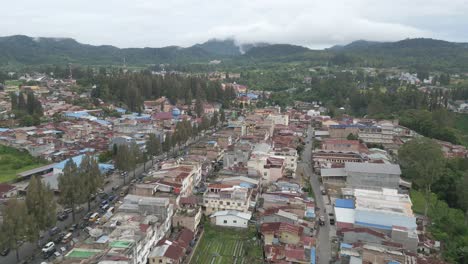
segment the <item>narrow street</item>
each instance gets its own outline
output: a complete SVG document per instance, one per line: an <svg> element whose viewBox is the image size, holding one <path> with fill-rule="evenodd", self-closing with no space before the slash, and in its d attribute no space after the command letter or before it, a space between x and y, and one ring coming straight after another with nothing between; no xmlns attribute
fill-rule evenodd
<svg viewBox="0 0 468 264"><path fill-rule="evenodd" d="M331 249L330 226L328 220L328 216L325 211L326 205L326 196L321 195L320 183L317 175L313 173L312 166L311 162L313 141L313 130L310 126L307 133L306 144L302 156L302 161L298 166L302 166L305 178L310 180L310 184L315 195L315 199L316 207L321 208L316 212L317 218L321 215L325 216L325 225L321 226L318 226L317 245L317 263L322 264L329 264L331 257Z"/></svg>

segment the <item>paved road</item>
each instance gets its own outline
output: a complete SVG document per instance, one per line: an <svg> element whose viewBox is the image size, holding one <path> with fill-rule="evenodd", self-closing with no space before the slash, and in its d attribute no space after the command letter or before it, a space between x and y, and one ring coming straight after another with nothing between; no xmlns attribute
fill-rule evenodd
<svg viewBox="0 0 468 264"><path fill-rule="evenodd" d="M327 213L325 213L326 204L325 201L326 196L322 196L320 187L321 185L316 174L313 173L311 163L312 148L313 138L313 129L309 126L306 142L308 142L305 147L303 152L301 166L303 166L303 171L307 176L310 180L311 185L315 196L315 200L316 206L321 209L317 213L317 217L320 215L324 215L326 220L324 226L319 226L318 234L317 251L317 255L318 259L317 263L322 264L327 264L330 262L331 254L330 227L328 221Z"/></svg>

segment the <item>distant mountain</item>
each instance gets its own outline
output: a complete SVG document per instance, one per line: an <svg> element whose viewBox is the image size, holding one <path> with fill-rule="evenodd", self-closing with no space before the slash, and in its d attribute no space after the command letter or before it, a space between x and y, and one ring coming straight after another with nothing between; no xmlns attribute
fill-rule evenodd
<svg viewBox="0 0 468 264"><path fill-rule="evenodd" d="M181 63L188 62L207 61L218 57L216 53L211 53L201 47L195 46L184 48L173 46L158 48L128 48L122 49L112 46L95 46L80 43L72 39L66 38L33 38L20 35L14 36L0 37L0 64L58 64L69 63L92 64L122 64L125 57L126 62L131 64Z"/></svg>
<svg viewBox="0 0 468 264"><path fill-rule="evenodd" d="M362 40L356 40L358 41L354 41L349 44L345 45L336 45L328 49L331 50L338 51L342 50L359 49L364 48L368 48L374 45L381 43L381 42L370 41Z"/></svg>
<svg viewBox="0 0 468 264"><path fill-rule="evenodd" d="M440 40L422 38L401 40L396 42L377 42L361 40L353 42L347 45L337 46L324 50L311 50L301 46L286 44L272 44L262 43L240 44L233 39L219 40L210 40L204 43L185 48L174 46L158 48L127 48L121 49L110 45L96 46L80 43L73 39L67 38L32 38L27 36L18 35L6 37L0 37L0 66L13 65L63 64L72 63L90 65L113 65L122 64L125 58L126 63L132 65L142 65L167 63L174 64L197 63L205 63L215 59L240 64L247 62L297 62L304 61L313 62L318 65L322 64L376 67L391 67L395 66L410 67L417 67L422 66L441 70L454 69L468 71L468 44L451 42Z"/></svg>
<svg viewBox="0 0 468 264"><path fill-rule="evenodd" d="M299 54L304 53L310 51L310 49L300 46L293 45L287 44L272 44L272 45L253 47L246 52L243 56L250 58L272 58L280 56L281 57Z"/></svg>
<svg viewBox="0 0 468 264"><path fill-rule="evenodd" d="M234 56L241 55L240 45L239 47L236 43L234 39L229 39L221 40L213 39L201 44L197 44L192 47L195 47L200 48L205 51L209 53L214 54L226 56Z"/></svg>

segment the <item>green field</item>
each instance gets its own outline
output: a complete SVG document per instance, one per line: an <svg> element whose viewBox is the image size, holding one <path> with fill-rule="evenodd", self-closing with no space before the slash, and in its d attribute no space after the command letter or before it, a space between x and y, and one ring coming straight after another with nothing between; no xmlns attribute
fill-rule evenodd
<svg viewBox="0 0 468 264"><path fill-rule="evenodd" d="M0 145L0 183L7 182L15 179L17 174L18 173L35 168L41 166L45 164L44 162L38 160L25 151L21 151L10 147Z"/></svg>
<svg viewBox="0 0 468 264"><path fill-rule="evenodd" d="M18 86L22 84L23 83L22 81L14 80L6 80L5 83L6 86Z"/></svg>
<svg viewBox="0 0 468 264"><path fill-rule="evenodd" d="M204 234L191 260L191 264L231 264L235 263L242 264L246 264L263 263L263 256L260 242L255 234L255 228L252 227L247 230L216 227L210 224L206 224L205 227Z"/></svg>

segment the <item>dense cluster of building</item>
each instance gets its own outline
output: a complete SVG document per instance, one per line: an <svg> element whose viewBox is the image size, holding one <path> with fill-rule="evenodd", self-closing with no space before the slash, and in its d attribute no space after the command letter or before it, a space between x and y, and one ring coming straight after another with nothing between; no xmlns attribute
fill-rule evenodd
<svg viewBox="0 0 468 264"><path fill-rule="evenodd" d="M408 191L411 187L411 183L402 180L400 166L394 163L393 157L403 143L419 135L413 131L400 125L396 121L344 118L340 120L334 120L326 116L312 115L315 132L316 143L312 155L312 161L315 172L319 174L324 186L324 199L329 202L330 223L334 225L332 232L340 239L340 246L337 251L337 258L342 259L343 263L395 263L417 263L422 260L417 253L438 251L440 246L439 241L429 241L425 238L421 224L422 218L416 217L412 210L412 204ZM444 142L439 142L443 151L446 156L458 156L466 157L467 153L466 148L459 148Z"/></svg>

